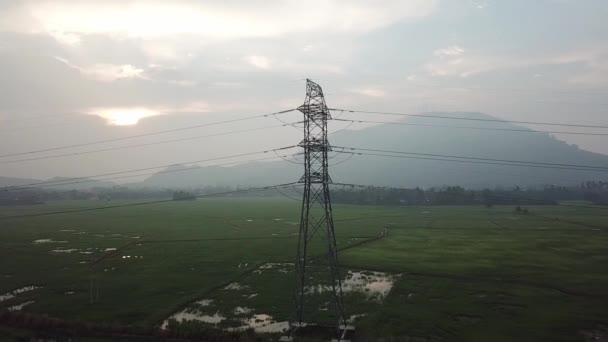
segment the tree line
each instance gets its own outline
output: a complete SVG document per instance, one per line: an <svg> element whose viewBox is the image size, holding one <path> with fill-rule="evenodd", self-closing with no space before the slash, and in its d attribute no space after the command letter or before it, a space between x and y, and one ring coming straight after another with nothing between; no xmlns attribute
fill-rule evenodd
<svg viewBox="0 0 608 342"><path fill-rule="evenodd" d="M599 205L608 205L608 182L600 181L587 181L575 186L558 186L552 185L524 188L516 186L508 188L502 187L479 189L468 189L458 186L433 187L424 189L418 187L401 189L386 187L377 187L371 186L363 188L336 187L331 190L332 201L336 203L362 205L399 205L403 206L422 205L516 205L520 204L535 205L551 205L563 201L584 201ZM26 205L41 204L47 201L62 200L93 200L109 202L116 200L129 200L153 198L172 199L177 201L192 200L201 195L247 189L242 187L213 186L189 189L180 189L132 188L125 186L116 186L109 188L96 188L84 190L72 190L66 191L37 188L18 190L0 190L0 205ZM302 196L300 187L277 190L269 189L237 194L241 197L263 197L286 196L298 201Z"/></svg>

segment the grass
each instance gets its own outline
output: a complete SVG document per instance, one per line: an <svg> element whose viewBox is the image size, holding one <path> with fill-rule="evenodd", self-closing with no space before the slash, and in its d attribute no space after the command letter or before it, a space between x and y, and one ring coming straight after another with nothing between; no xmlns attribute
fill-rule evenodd
<svg viewBox="0 0 608 342"><path fill-rule="evenodd" d="M593 330L608 323L608 212L601 209L582 209L566 207L530 207L530 215L515 214L511 206L489 208L462 206L396 208L336 205L333 210L341 261L346 269L386 272L396 279L389 294L380 302L355 292L345 294L347 315L366 314L357 319L357 339L370 341L389 336L455 341L583 341L580 330ZM0 304L5 307L32 300L25 310L68 319L79 319L146 326L156 325L200 298L214 299L214 304L207 309L230 317L221 326L239 326L238 318L246 318L233 313L236 306L246 306L256 313L270 314L278 321L287 320L291 312L291 288L294 274L275 271L256 272L263 263L292 263L296 246L300 204L275 198L222 198L7 220L0 220L0 294L28 285L40 285L41 289L23 293ZM14 215L99 206L104 204L93 201L73 201L26 207L0 208L0 217ZM331 312L315 310L326 305L326 298L310 296L307 314L314 320L331 320ZM311 246L312 255L323 254L324 245L319 234ZM311 271L311 283L325 274L323 264L317 264ZM233 281L245 286L240 291L224 290ZM370 243L358 244L366 239L379 236L387 228L388 235ZM32 244L38 238L68 242ZM71 253L50 252L57 248L78 250Z"/></svg>

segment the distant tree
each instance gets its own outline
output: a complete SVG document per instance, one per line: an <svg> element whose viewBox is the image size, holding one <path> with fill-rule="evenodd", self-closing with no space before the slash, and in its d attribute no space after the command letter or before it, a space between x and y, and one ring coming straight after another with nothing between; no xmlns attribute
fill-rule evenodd
<svg viewBox="0 0 608 342"><path fill-rule="evenodd" d="M194 200L196 199L195 195L189 192L183 191L175 191L173 194L173 200L176 201L190 200Z"/></svg>

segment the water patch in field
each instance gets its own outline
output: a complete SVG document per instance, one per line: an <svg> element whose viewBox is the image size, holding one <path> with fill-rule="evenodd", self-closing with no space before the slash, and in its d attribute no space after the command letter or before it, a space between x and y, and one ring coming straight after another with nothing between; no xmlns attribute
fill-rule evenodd
<svg viewBox="0 0 608 342"><path fill-rule="evenodd" d="M252 310L252 309L245 307L241 307L239 306L235 308L234 313L235 314L237 315L250 313Z"/></svg>
<svg viewBox="0 0 608 342"><path fill-rule="evenodd" d="M292 269L294 264L292 263L266 263L262 265L261 265L258 270L257 270L253 273L260 274L266 270L276 269L278 272L283 273L289 273L291 269Z"/></svg>
<svg viewBox="0 0 608 342"><path fill-rule="evenodd" d="M105 247L104 252L112 251L116 251L118 249L116 248L106 248Z"/></svg>
<svg viewBox="0 0 608 342"><path fill-rule="evenodd" d="M71 295L75 294L75 291L68 291L63 293L65 294L63 295Z"/></svg>
<svg viewBox="0 0 608 342"><path fill-rule="evenodd" d="M217 312L213 315L206 315L198 311L190 311L188 308L183 311L172 315L169 319L165 320L161 326L161 330L166 330L169 324L169 320L173 319L178 322L191 321L197 321L210 324L217 324L223 321L226 318Z"/></svg>
<svg viewBox="0 0 608 342"><path fill-rule="evenodd" d="M247 219L246 222L253 222L253 219Z"/></svg>
<svg viewBox="0 0 608 342"><path fill-rule="evenodd" d="M361 314L356 314L352 315L347 319L347 323L353 324L358 318L361 318L367 316L366 312Z"/></svg>
<svg viewBox="0 0 608 342"><path fill-rule="evenodd" d="M224 290L241 290L247 288L247 286L246 285L242 285L236 282L230 284L225 287L224 286Z"/></svg>
<svg viewBox="0 0 608 342"><path fill-rule="evenodd" d="M200 300L195 302L195 303L202 307L205 307L211 305L213 303L213 299L204 299Z"/></svg>
<svg viewBox="0 0 608 342"><path fill-rule="evenodd" d="M250 329L254 329L255 332L260 333L275 333L284 332L289 329L289 322L285 321L279 322L275 322L272 316L265 314L255 314L249 318L243 320L244 325L240 327L226 329L229 331L238 331Z"/></svg>
<svg viewBox="0 0 608 342"><path fill-rule="evenodd" d="M346 278L342 283L342 290L344 293L353 292L358 292L365 293L370 298L381 300L386 297L392 288L394 281L394 276L383 272L374 272L348 271ZM307 294L318 294L331 291L331 285L317 284L319 285L307 286L305 290Z"/></svg>
<svg viewBox="0 0 608 342"><path fill-rule="evenodd" d="M1 295L0 296L0 302L11 299L16 297L16 295L26 292L32 291L40 288L42 287L37 286L29 285L31 286L27 286L20 288L14 290Z"/></svg>
<svg viewBox="0 0 608 342"><path fill-rule="evenodd" d="M57 248L59 249L54 249L49 252L56 253L64 253L69 254L71 253L81 251L78 249L72 249L74 248L69 249Z"/></svg>
<svg viewBox="0 0 608 342"><path fill-rule="evenodd" d="M8 306L8 311L21 311L24 307L33 303L35 302L33 301L30 301L22 303L9 307Z"/></svg>
<svg viewBox="0 0 608 342"><path fill-rule="evenodd" d="M71 229L62 229L58 231L62 232L75 232L75 230Z"/></svg>
<svg viewBox="0 0 608 342"><path fill-rule="evenodd" d="M41 239L35 240L31 243L35 244L39 244L54 243L66 243L69 241L58 241L48 238L46 239Z"/></svg>
<svg viewBox="0 0 608 342"><path fill-rule="evenodd" d="M134 256L128 255L124 255L123 254L122 259L143 259L143 256L133 255Z"/></svg>
<svg viewBox="0 0 608 342"><path fill-rule="evenodd" d="M76 232L72 234L74 235L83 235L87 233L84 231L80 232Z"/></svg>

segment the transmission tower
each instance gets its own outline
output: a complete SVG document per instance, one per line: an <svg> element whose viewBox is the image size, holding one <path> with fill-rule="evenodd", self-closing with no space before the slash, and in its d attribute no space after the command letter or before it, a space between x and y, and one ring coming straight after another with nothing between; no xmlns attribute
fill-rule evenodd
<svg viewBox="0 0 608 342"><path fill-rule="evenodd" d="M319 231L325 232L328 248L327 254L331 283L329 287L333 297L334 306L338 327L346 325L343 302L342 285L338 265L337 250L329 188L329 184L333 182L328 173L328 153L331 149L327 137L327 121L332 118L326 105L322 89L319 85L307 78L306 89L306 97L303 105L297 109L304 114L304 140L299 144L304 150L304 158L305 168L304 173L299 182L304 184L297 254L295 264L295 271L296 281L294 294L295 304L295 316L291 323L292 331L303 325L303 320L307 259L307 248L311 239Z"/></svg>

